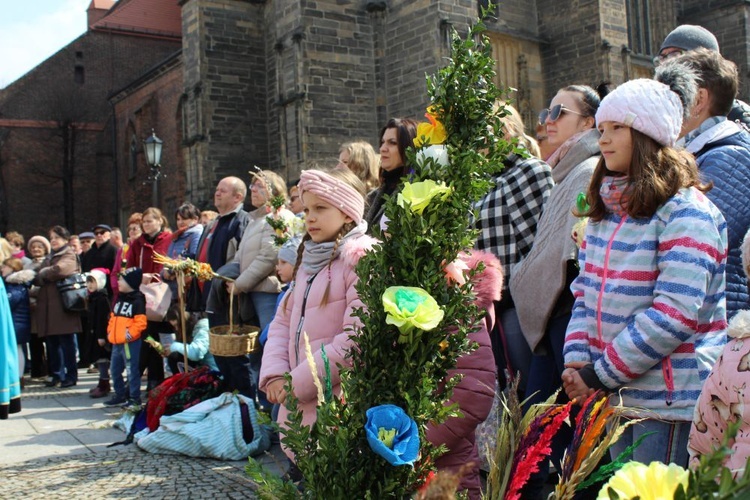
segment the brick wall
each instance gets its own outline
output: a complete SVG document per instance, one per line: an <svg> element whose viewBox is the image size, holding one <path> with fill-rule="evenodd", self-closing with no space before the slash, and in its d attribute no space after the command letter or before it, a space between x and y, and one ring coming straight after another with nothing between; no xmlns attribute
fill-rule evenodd
<svg viewBox="0 0 750 500"><path fill-rule="evenodd" d="M545 101L549 101L559 88L572 84L585 84L594 85L603 78L605 71L604 57L602 55L602 41L599 6L599 0L575 0L568 2L560 2L553 0L537 0L539 32L546 42L542 46L542 64L545 75L555 75L554 78L545 77Z"/></svg>
<svg viewBox="0 0 750 500"><path fill-rule="evenodd" d="M115 109L117 137L117 182L120 217L119 224L126 224L126 214L153 206L153 182L149 181L150 168L147 164L142 143L153 131L163 142L161 161L161 171L164 177L157 181L157 206L163 210L174 227L172 215L177 206L187 201L205 205L205 200L194 199L187 186L182 142L172 139L181 137L182 118L181 99L183 84L181 59L175 57L142 85L135 85L125 89L112 99ZM130 168L131 156L130 148L134 138L136 146L135 170Z"/></svg>
<svg viewBox="0 0 750 500"><path fill-rule="evenodd" d="M335 166L339 147L344 142L357 139L368 140L374 144L379 126L376 114L376 83L374 57L373 23L370 15L363 7L361 2L354 1L344 3L333 0L320 0L313 2L307 2L303 14L307 27L302 41L304 68L302 77L305 93L304 109L305 131L307 135L305 158L330 167Z"/></svg>
<svg viewBox="0 0 750 500"><path fill-rule="evenodd" d="M186 115L190 122L186 128L185 153L190 197L208 205L215 186L219 179L228 175L236 175L246 180L253 165L265 167L271 162L266 125L269 119L266 92L267 87L266 44L262 7L234 0L219 0L213 1L191 0L182 4L183 27L184 83Z"/></svg>
<svg viewBox="0 0 750 500"><path fill-rule="evenodd" d="M87 32L2 91L0 102L0 233L14 228L25 234L44 232L51 224L67 224L74 233L86 230L97 221L116 222L118 210L114 200L114 182L112 160L111 109L106 97L114 90L125 85L179 47L179 42L93 32ZM62 175L64 151L61 132L63 123L71 123L75 131L68 143L71 172ZM63 177L71 179L71 194L64 203Z"/></svg>

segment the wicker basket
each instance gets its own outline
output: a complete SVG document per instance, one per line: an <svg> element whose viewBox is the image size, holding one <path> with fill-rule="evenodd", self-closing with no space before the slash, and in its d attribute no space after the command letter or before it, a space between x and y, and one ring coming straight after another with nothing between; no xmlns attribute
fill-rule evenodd
<svg viewBox="0 0 750 500"><path fill-rule="evenodd" d="M255 326L244 325L231 327L235 333L229 334L230 325L211 327L209 335L209 351L215 356L239 356L255 352L260 349L260 344L258 340L259 328Z"/></svg>

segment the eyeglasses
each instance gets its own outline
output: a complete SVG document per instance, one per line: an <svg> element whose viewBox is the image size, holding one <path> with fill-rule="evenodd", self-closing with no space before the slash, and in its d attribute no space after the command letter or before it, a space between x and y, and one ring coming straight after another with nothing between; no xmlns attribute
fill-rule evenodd
<svg viewBox="0 0 750 500"><path fill-rule="evenodd" d="M653 58L653 63L656 68L661 64L667 60L681 55L684 51L680 49L675 49L669 52L661 53Z"/></svg>
<svg viewBox="0 0 750 500"><path fill-rule="evenodd" d="M102 235L106 233L106 231L102 230L97 230L99 231L94 231L94 234L98 236L98 235Z"/></svg>
<svg viewBox="0 0 750 500"><path fill-rule="evenodd" d="M550 108L544 109L539 113L539 124L544 125L548 118L550 122L555 122L560 118L563 113L570 113L575 114L581 116L585 116L584 114L573 110L566 107L562 104L558 104Z"/></svg>

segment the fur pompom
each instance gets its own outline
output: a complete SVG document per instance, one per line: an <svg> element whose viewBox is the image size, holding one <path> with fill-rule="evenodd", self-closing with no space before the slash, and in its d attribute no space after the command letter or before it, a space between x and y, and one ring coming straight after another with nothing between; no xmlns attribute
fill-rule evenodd
<svg viewBox="0 0 750 500"><path fill-rule="evenodd" d="M750 310L739 310L736 314L729 322L727 334L733 338L743 338L750 337Z"/></svg>
<svg viewBox="0 0 750 500"><path fill-rule="evenodd" d="M699 88L698 83L698 76L695 70L686 64L672 61L668 61L657 67L654 79L668 86L674 92L678 95L683 107L683 121L688 118Z"/></svg>

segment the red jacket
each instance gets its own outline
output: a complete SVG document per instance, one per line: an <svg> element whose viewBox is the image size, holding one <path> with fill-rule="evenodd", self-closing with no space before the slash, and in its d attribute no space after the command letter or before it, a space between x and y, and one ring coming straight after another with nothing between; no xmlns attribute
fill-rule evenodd
<svg viewBox="0 0 750 500"><path fill-rule="evenodd" d="M439 471L445 469L457 472L463 466L473 461L474 466L464 473L459 488L468 492L470 499L479 499L481 495L479 471L479 455L475 440L475 428L488 417L494 397L496 370L489 334L495 324L494 301L499 301L503 286L503 274L501 264L494 255L473 249L470 254L461 256L470 269L475 269L480 261L484 263L484 270L473 278L476 305L487 312L477 331L470 334L469 340L478 344L477 349L458 359L456 367L447 374L448 378L461 373L463 378L453 391L452 402L457 403L463 417L451 418L439 426L429 425L426 432L427 439L434 445L445 445L449 450L435 461Z"/></svg>
<svg viewBox="0 0 750 500"><path fill-rule="evenodd" d="M167 231L162 231L157 235L153 244L146 241L146 234L142 235L131 244L127 257L127 268L140 267L144 273L153 273L157 274L161 272L163 265L154 262L153 257L155 252L166 256L171 240L171 232Z"/></svg>

